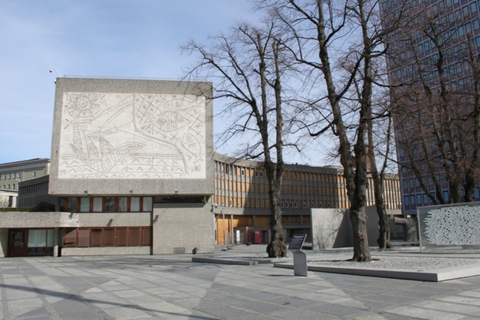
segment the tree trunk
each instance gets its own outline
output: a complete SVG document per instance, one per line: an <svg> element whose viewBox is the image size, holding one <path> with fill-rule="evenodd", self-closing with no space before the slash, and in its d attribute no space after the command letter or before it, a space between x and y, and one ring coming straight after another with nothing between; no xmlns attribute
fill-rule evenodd
<svg viewBox="0 0 480 320"><path fill-rule="evenodd" d="M279 206L271 206L270 225L271 240L267 247L266 251L267 251L269 257L274 257L278 258L287 256L287 248L284 242L284 230L282 226L281 217L281 212Z"/></svg>
<svg viewBox="0 0 480 320"><path fill-rule="evenodd" d="M376 207L378 219L379 231L379 235L377 241L379 249L383 249L392 248L390 241L390 237L389 218L387 213L385 207L383 196L383 181L378 181L374 178L375 188L375 195ZM382 196L378 196L381 192ZM377 179L382 180L384 179Z"/></svg>
<svg viewBox="0 0 480 320"><path fill-rule="evenodd" d="M351 260L359 262L370 261L371 259L367 234L367 217L365 207L356 210L350 209L350 221L352 225L353 237L353 244L354 254Z"/></svg>

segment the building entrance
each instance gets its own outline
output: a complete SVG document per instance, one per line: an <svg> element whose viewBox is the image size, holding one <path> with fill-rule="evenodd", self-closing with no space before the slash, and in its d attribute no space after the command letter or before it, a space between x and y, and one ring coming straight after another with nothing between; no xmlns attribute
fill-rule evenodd
<svg viewBox="0 0 480 320"><path fill-rule="evenodd" d="M27 256L28 252L28 241L27 243L28 230L23 230L16 229L12 230L9 230L8 254L6 255L9 257L14 257Z"/></svg>
<svg viewBox="0 0 480 320"><path fill-rule="evenodd" d="M53 255L54 237L54 229L9 229L7 255L7 257L37 256Z"/></svg>

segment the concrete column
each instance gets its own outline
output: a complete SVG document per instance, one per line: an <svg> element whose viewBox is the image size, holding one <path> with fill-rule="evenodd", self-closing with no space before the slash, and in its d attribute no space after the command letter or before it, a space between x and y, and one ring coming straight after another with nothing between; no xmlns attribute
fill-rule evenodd
<svg viewBox="0 0 480 320"><path fill-rule="evenodd" d="M234 222L233 217L233 213L231 216L231 244L234 244L234 229L233 224Z"/></svg>
<svg viewBox="0 0 480 320"><path fill-rule="evenodd" d="M59 228L54 228L54 234L53 251L53 257L58 257L59 255L59 235Z"/></svg>

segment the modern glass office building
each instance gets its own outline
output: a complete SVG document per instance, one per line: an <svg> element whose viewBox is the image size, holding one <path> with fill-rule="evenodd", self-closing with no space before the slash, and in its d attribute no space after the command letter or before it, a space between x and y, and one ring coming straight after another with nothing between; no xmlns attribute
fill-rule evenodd
<svg viewBox="0 0 480 320"><path fill-rule="evenodd" d="M480 2L468 0L385 0L380 2L380 9L385 29L392 28L386 41L389 52L387 64L394 108L394 119L404 215L416 214L416 208L430 205L464 201L466 191L473 191L475 199L479 199L479 173L471 174L476 170L473 156L478 145L475 141L475 119L478 115L480 32ZM468 185L468 174L475 177Z"/></svg>

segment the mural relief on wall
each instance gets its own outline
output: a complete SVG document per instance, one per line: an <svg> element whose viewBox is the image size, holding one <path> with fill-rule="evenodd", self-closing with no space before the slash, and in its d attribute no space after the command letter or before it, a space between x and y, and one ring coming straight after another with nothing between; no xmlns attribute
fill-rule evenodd
<svg viewBox="0 0 480 320"><path fill-rule="evenodd" d="M59 154L59 179L177 179L181 178L202 179L206 176L205 97L192 95L113 93L88 93L66 92L63 97L62 123Z"/></svg>
<svg viewBox="0 0 480 320"><path fill-rule="evenodd" d="M431 244L440 245L480 245L480 207L455 206L453 207L447 207L429 211L424 221L425 225L425 235L427 239Z"/></svg>

